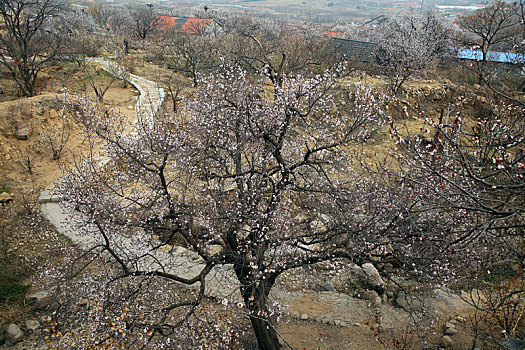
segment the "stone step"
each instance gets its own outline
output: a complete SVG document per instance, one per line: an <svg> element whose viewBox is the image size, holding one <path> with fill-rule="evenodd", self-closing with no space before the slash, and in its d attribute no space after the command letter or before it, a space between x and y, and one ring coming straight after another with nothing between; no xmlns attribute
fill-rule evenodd
<svg viewBox="0 0 525 350"><path fill-rule="evenodd" d="M54 194L52 190L43 190L40 194L38 199L38 203L56 203L60 202L60 198L58 195Z"/></svg>

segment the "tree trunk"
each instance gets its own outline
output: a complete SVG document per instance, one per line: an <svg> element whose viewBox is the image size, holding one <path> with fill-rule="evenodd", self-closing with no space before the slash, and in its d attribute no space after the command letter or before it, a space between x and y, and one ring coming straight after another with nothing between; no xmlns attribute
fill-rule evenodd
<svg viewBox="0 0 525 350"><path fill-rule="evenodd" d="M257 339L259 350L276 350L281 349L281 344L279 343L279 339L277 333L267 320L255 317L250 317L250 320Z"/></svg>
<svg viewBox="0 0 525 350"><path fill-rule="evenodd" d="M267 304L267 298L272 287L275 282L277 275L271 274L262 279L258 284L252 278L248 264L234 264L234 269L241 285L240 291L246 306L249 311L249 316L258 344L259 350L278 350L282 348L279 342L279 338L277 333L267 318L268 313ZM241 260L246 262L246 259Z"/></svg>

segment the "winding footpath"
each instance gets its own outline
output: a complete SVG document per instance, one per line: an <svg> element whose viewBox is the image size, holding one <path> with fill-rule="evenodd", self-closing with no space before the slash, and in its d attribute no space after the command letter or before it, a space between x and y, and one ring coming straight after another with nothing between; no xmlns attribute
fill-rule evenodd
<svg viewBox="0 0 525 350"><path fill-rule="evenodd" d="M383 328L399 327L410 315L405 311L394 307L388 302L376 308L369 308L366 301L333 291L316 292L312 291L292 291L287 289L283 283L279 283L272 289L271 300L289 306L286 312L296 318L345 327L358 327L371 320L377 310L383 314ZM143 255L138 260L141 268L156 269L166 269L170 272L184 278L192 278L200 273L204 266L202 259L195 253L178 246L166 246L161 249L152 249L157 242L145 242L129 237L118 237L112 248L128 253L135 252L138 256ZM102 65L105 70L121 79L125 79L140 91L140 97L135 107L137 115L136 122L144 118L152 125L165 97L163 89L157 83L135 75L126 73L114 62L101 58L92 59L92 61ZM39 198L42 214L55 227L58 232L67 237L76 245L83 249L88 249L97 243L97 235L86 235L73 228L72 222L78 214L71 211L65 211L59 204L60 200L53 192L51 187L43 191ZM206 296L232 302L241 301L237 280L233 273L231 266L221 266L213 269L206 278ZM100 162L105 163L104 158Z"/></svg>
<svg viewBox="0 0 525 350"><path fill-rule="evenodd" d="M159 250L152 249L152 247L160 242L141 242L131 237L120 237L114 240L113 248L126 253L134 252L138 256L148 251L149 256L139 258L139 263L143 269L164 269L169 266L168 271L184 278L192 278L200 273L204 266L200 257L195 253L184 248L176 246L166 246ZM120 79L126 80L140 91L140 96L135 106L136 117L135 122L143 122L152 127L156 116L164 100L165 96L163 88L155 82L139 76L125 72L117 63L103 58L94 58L89 60L101 65L106 71ZM65 211L60 204L60 198L54 194L53 185L41 192L38 200L43 215L55 228L61 234L67 237L82 249L88 249L99 243L95 233L87 235L73 228L72 222L77 218L78 214L72 211ZM236 280L229 266L222 266L214 269L208 276L206 282L206 295L211 297L239 299L238 286L231 282ZM106 163L108 159L99 159L100 164Z"/></svg>
<svg viewBox="0 0 525 350"><path fill-rule="evenodd" d="M103 58L93 58L89 61L101 64L104 70L118 78L127 81L139 90L140 96L135 106L135 110L137 114L138 118L144 118L148 120L150 126L153 126L154 120L155 117L163 103L165 96L164 89L158 84L145 78L125 72L117 63Z"/></svg>

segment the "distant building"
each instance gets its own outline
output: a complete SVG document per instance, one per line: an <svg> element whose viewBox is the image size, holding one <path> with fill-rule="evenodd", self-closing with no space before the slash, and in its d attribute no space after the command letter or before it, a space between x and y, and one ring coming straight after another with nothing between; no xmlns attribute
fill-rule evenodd
<svg viewBox="0 0 525 350"><path fill-rule="evenodd" d="M473 5L469 6L455 5L435 5L436 8L440 11L467 11L474 11L482 9L486 6L482 5Z"/></svg>
<svg viewBox="0 0 525 350"><path fill-rule="evenodd" d="M324 35L331 38L343 38L345 33L343 32L326 31L322 33Z"/></svg>
<svg viewBox="0 0 525 350"><path fill-rule="evenodd" d="M213 19L199 18L182 17L168 16L157 16L158 24L157 29L162 30L169 31L173 31L177 32L190 34L207 33L216 32L220 26Z"/></svg>
<svg viewBox="0 0 525 350"><path fill-rule="evenodd" d="M335 52L335 53L348 60L354 61L365 62L375 62L375 54L378 44L370 42L346 39L336 38L331 37L329 41L329 45Z"/></svg>
<svg viewBox="0 0 525 350"><path fill-rule="evenodd" d="M488 51L487 54L487 61L491 62L511 64L525 64L525 55L517 53L504 52ZM457 58L480 61L483 59L483 55L482 51L478 50L466 49L461 49L453 56Z"/></svg>

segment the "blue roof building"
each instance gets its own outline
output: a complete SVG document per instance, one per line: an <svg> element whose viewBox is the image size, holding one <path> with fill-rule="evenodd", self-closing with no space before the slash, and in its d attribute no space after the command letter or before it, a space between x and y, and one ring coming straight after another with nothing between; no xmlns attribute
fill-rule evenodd
<svg viewBox="0 0 525 350"><path fill-rule="evenodd" d="M494 62L503 63L518 64L516 63L525 64L525 56L524 54L505 52L487 51L487 61ZM476 60L480 61L484 58L481 50L461 49L453 56L461 59Z"/></svg>

